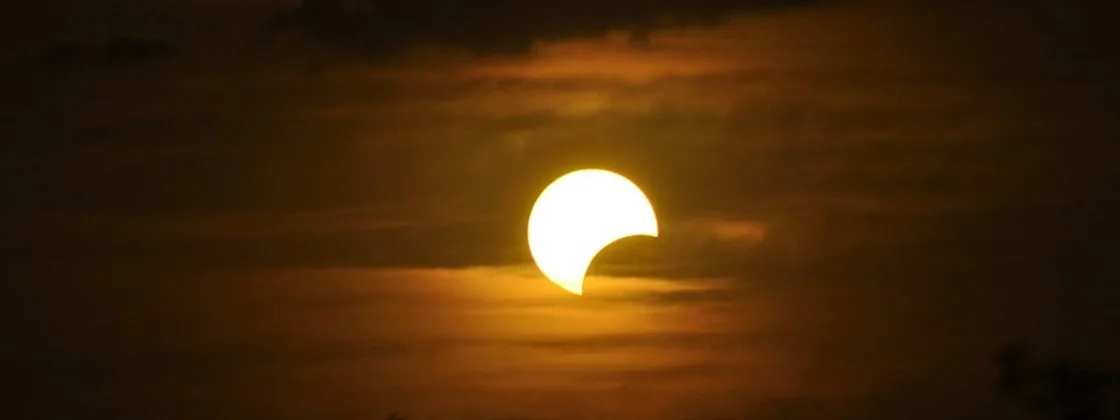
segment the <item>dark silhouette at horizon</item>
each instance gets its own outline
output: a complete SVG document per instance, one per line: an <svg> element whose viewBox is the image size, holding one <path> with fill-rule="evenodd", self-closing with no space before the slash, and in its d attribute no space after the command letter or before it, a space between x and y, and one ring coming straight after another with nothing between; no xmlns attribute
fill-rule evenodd
<svg viewBox="0 0 1120 420"><path fill-rule="evenodd" d="M1021 402L1025 408L1047 418L1058 420L1109 420L1120 419L1120 377L1115 370L1082 365L1065 358L1049 362L1035 361L1030 358L1028 348L1021 345L1008 345L1000 351L997 359L1000 371L1000 389L1005 397Z"/></svg>

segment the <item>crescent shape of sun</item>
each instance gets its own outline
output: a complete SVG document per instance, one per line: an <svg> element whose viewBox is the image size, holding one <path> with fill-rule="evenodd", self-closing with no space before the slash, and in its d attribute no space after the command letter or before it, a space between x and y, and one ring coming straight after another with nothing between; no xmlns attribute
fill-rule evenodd
<svg viewBox="0 0 1120 420"><path fill-rule="evenodd" d="M620 239L632 236L658 237L658 225L652 205L642 191L630 180L616 173L599 169L585 169L563 175L545 188L533 206L528 223L528 241L532 256L544 276L565 290L577 295L582 295L584 278L591 262L602 249Z"/></svg>

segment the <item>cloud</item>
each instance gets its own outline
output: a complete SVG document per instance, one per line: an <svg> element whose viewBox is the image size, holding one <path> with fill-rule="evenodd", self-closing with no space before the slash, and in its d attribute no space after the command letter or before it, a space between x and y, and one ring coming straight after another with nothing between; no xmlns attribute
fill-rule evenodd
<svg viewBox="0 0 1120 420"><path fill-rule="evenodd" d="M49 68L67 68L90 64L101 65L124 65L158 61L178 56L181 52L178 46L163 40L132 37L119 37L98 43L65 42L56 44L42 53L39 58L40 63Z"/></svg>
<svg viewBox="0 0 1120 420"><path fill-rule="evenodd" d="M583 336L572 338L530 340L516 344L528 347L572 351L608 350L642 348L673 348L706 349L717 347L732 349L737 346L746 346L749 342L750 336L743 334L714 334L702 332L669 332L659 331L655 333L629 333ZM708 302L699 301L693 304L704 304Z"/></svg>
<svg viewBox="0 0 1120 420"><path fill-rule="evenodd" d="M1102 90L1077 81L1033 70L1017 54L989 61L958 59L945 49L930 49L908 31L831 15L832 9L814 8L773 19L741 15L718 27L655 31L644 46L623 37L630 18L607 19L583 38L533 44L532 54L478 58L445 67L340 59L308 72L302 50L228 56L196 54L195 44L181 43L189 52L163 72L82 71L12 85L20 106L12 120L11 152L0 154L8 204L3 225L16 248L38 243L98 255L111 251L131 256L134 247L102 245L145 243L143 254L212 255L218 260L269 266L373 266L411 264L442 266L524 261L522 219L536 193L560 171L581 166L608 166L636 179L655 201L666 230L681 229L651 244L621 245L602 266L612 273L719 273L738 270L753 253L791 262L894 243L952 236L962 213L1065 198L1096 188L1086 171L1102 164L1065 166L1078 137L1104 139L1114 125ZM156 36L72 45L73 57L103 63L160 62L181 41ZM457 47L489 50L475 38L450 36L463 28L414 29L401 28L398 48L414 42L460 42ZM522 40L559 38L564 25L593 27L568 16L591 7L579 1L557 15L561 22L522 34ZM687 5L657 2L654 14L704 15ZM537 12L512 10L496 16L466 15L484 21ZM424 15L426 3L392 10ZM665 267L667 261L696 261L701 267ZM893 44L915 45L915 52L891 50ZM354 6L366 26L374 17ZM747 3L723 2L727 11Z"/></svg>
<svg viewBox="0 0 1120 420"><path fill-rule="evenodd" d="M717 218L701 218L684 223L683 229L704 237L720 242L739 245L757 245L766 237L767 227L762 223L757 221L743 220L729 220Z"/></svg>
<svg viewBox="0 0 1120 420"><path fill-rule="evenodd" d="M604 2L583 0L523 3L491 0L471 2L448 0L398 1L304 0L297 8L277 18L277 28L352 52L373 55L397 51L403 47L418 46L449 47L484 54L521 53L528 51L534 41L594 36L602 35L612 30L627 30L639 39L657 28L718 22L734 12L795 6L808 2L804 0L720 0L688 1L666 0L652 3L634 0Z"/></svg>

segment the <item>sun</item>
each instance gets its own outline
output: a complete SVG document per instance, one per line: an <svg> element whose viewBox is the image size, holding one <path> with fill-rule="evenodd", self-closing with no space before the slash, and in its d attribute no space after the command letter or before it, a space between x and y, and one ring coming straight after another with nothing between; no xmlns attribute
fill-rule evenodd
<svg viewBox="0 0 1120 420"><path fill-rule="evenodd" d="M652 205L643 192L630 180L616 173L599 169L586 169L568 173L555 180L540 194L530 214L528 224L528 241L532 256L544 276L562 288L576 295L582 295L584 278L591 262L602 249L620 239L631 236L658 236L658 224Z"/></svg>

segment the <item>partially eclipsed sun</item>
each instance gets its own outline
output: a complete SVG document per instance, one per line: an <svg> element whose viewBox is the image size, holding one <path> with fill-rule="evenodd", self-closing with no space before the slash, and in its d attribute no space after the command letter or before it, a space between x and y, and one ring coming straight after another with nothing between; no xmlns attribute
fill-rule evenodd
<svg viewBox="0 0 1120 420"><path fill-rule="evenodd" d="M602 249L621 238L640 235L658 237L658 225L652 205L640 189L627 178L607 170L587 169L569 173L553 181L541 194L534 205L528 221L528 240L531 253L538 267L547 278L565 290L582 296L584 278L591 262Z"/></svg>

